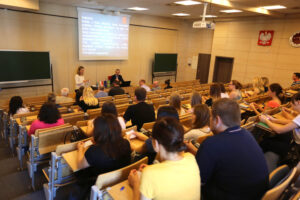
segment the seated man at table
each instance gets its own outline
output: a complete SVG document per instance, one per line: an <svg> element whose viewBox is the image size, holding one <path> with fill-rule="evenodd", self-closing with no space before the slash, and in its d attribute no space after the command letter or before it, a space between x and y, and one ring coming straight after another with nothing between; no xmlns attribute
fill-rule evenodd
<svg viewBox="0 0 300 200"><path fill-rule="evenodd" d="M218 99L212 106L212 115L210 125L214 136L207 138L201 145L196 155L196 159L200 170L202 184L202 191L204 199L241 199L246 200L261 199L268 188L268 181L269 175L266 161L262 150L259 146L250 132L240 127L241 116L240 113L240 107L236 101L228 99ZM192 143L187 143L188 148L193 152Z"/></svg>
<svg viewBox="0 0 300 200"><path fill-rule="evenodd" d="M99 90L95 95L96 98L107 97L108 95L108 93L103 90L105 89L104 86L101 85L99 88Z"/></svg>
<svg viewBox="0 0 300 200"><path fill-rule="evenodd" d="M142 127L144 123L155 121L155 113L153 105L148 104L145 102L146 96L147 91L143 88L139 87L135 89L135 99L137 102L137 104L129 106L126 111L123 117L124 118L126 122L130 120L132 121L132 126L136 125L138 130Z"/></svg>
<svg viewBox="0 0 300 200"><path fill-rule="evenodd" d="M124 81L122 75L120 73L120 69L116 69L115 72L115 74L111 76L110 82L111 86L113 84L115 80L120 82L120 84L124 83Z"/></svg>
<svg viewBox="0 0 300 200"><path fill-rule="evenodd" d="M143 88L148 92L151 91L150 87L146 85L146 81L143 79L142 78L139 82L139 86Z"/></svg>
<svg viewBox="0 0 300 200"><path fill-rule="evenodd" d="M118 95L125 94L125 92L120 86L120 82L116 80L113 82L113 87L109 90L108 95L109 96L113 96Z"/></svg>
<svg viewBox="0 0 300 200"><path fill-rule="evenodd" d="M70 103L75 101L70 97L68 96L69 94L69 88L62 88L61 91L61 96L56 96L56 102L57 104L66 103Z"/></svg>
<svg viewBox="0 0 300 200"><path fill-rule="evenodd" d="M292 85L290 86L295 86L300 85L300 73L297 73L295 72L292 77L293 81Z"/></svg>
<svg viewBox="0 0 300 200"><path fill-rule="evenodd" d="M160 88L159 83L158 81L154 81L153 84L153 85L151 90L154 91L161 90L161 86Z"/></svg>

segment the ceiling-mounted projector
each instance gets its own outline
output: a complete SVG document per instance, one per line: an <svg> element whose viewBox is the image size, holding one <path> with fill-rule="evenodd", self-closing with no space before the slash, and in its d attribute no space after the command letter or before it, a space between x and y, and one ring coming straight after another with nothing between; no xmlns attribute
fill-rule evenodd
<svg viewBox="0 0 300 200"><path fill-rule="evenodd" d="M207 3L204 3L204 7L203 12L202 19L201 21L197 21L193 22L193 28L201 28L206 29L204 28L211 29L215 29L215 23L210 21L205 21L207 7Z"/></svg>

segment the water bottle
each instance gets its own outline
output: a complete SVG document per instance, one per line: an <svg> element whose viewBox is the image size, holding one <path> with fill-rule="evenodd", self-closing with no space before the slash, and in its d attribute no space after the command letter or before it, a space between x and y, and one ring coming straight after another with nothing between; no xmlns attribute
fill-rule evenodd
<svg viewBox="0 0 300 200"><path fill-rule="evenodd" d="M104 83L104 87L107 88L107 81L105 79Z"/></svg>

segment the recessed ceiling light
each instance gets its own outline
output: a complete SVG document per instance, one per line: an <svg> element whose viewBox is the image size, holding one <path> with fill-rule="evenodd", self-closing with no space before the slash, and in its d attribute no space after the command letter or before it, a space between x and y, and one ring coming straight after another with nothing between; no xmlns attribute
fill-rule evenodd
<svg viewBox="0 0 300 200"><path fill-rule="evenodd" d="M186 13L175 13L171 15L178 16L190 16L190 14Z"/></svg>
<svg viewBox="0 0 300 200"><path fill-rule="evenodd" d="M270 6L266 6L260 7L265 9L268 10L282 9L286 9L286 7L281 5L274 5Z"/></svg>
<svg viewBox="0 0 300 200"><path fill-rule="evenodd" d="M205 15L205 18L216 18L218 16L214 15ZM199 17L204 17L202 15Z"/></svg>
<svg viewBox="0 0 300 200"><path fill-rule="evenodd" d="M174 2L175 4L186 5L187 6L192 5L196 5L203 4L201 2L190 0L183 0L185 1L180 1Z"/></svg>
<svg viewBox="0 0 300 200"><path fill-rule="evenodd" d="M148 8L136 7L132 7L127 9L129 9L130 10L141 11L150 10Z"/></svg>
<svg viewBox="0 0 300 200"><path fill-rule="evenodd" d="M239 13L243 11L239 10L233 9L231 10L220 10L220 12L229 13Z"/></svg>

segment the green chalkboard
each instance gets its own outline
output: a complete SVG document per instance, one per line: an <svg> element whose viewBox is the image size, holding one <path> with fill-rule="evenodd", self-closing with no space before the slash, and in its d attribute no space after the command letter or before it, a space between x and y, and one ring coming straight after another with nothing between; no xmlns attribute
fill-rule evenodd
<svg viewBox="0 0 300 200"><path fill-rule="evenodd" d="M176 71L177 69L177 54L160 54L156 53L155 56L154 64L153 68L153 72L165 72Z"/></svg>
<svg viewBox="0 0 300 200"><path fill-rule="evenodd" d="M0 63L1 69L0 78L0 82L18 81L27 80L47 79L51 79L51 74L50 59L49 52L40 52L18 51L0 51Z"/></svg>

